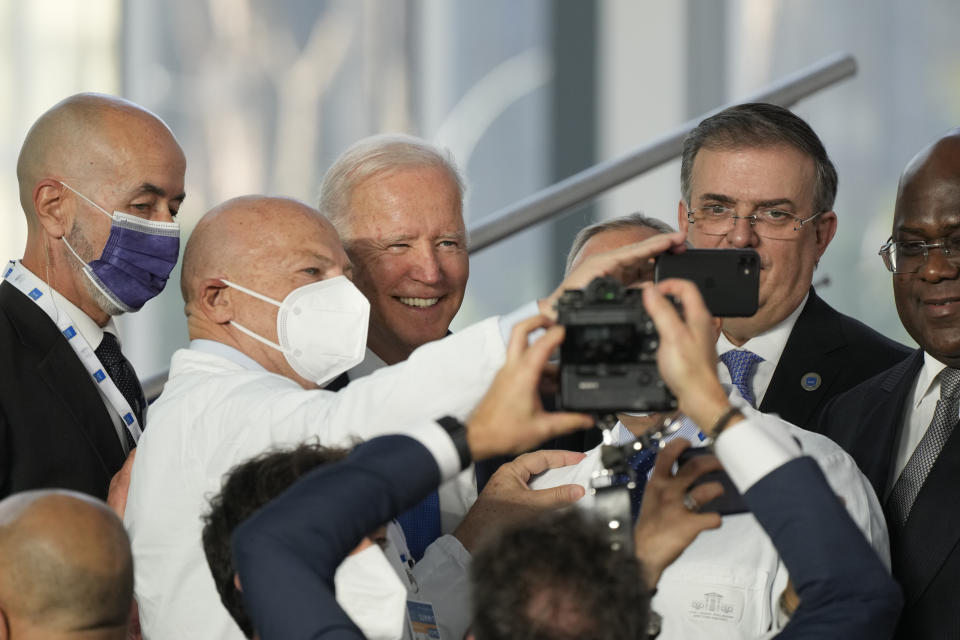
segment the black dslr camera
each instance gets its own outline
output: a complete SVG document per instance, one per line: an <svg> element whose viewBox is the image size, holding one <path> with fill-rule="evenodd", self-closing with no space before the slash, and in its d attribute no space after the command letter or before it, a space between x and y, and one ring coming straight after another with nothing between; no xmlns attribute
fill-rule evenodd
<svg viewBox="0 0 960 640"><path fill-rule="evenodd" d="M565 327L566 335L561 347L559 404L563 409L604 415L621 411L658 412L674 410L677 406L676 400L659 375L655 358L660 339L653 322L643 307L640 289L628 289L610 276L593 280L584 290L566 290L557 303L558 323Z"/></svg>

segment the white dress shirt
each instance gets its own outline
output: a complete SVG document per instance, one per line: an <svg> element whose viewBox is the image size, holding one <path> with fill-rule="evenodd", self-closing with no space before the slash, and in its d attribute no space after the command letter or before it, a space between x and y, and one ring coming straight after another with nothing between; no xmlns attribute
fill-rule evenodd
<svg viewBox="0 0 960 640"><path fill-rule="evenodd" d="M701 532L692 544L662 574L651 608L664 617L660 640L683 640L694 638L753 640L769 632L772 627L783 622L777 615L780 595L787 586L788 574L772 542L751 513L724 516L720 529ZM850 456L828 438L796 427L772 415L761 413L749 407L733 389L730 398L732 403L737 404L748 419L723 432L716 442L716 453L735 485L742 493L766 474L798 455L809 455L817 461L833 490L843 498L848 512L885 563L889 566L889 543L882 511L870 485ZM577 465L548 471L530 482L531 488L540 489L573 483L586 487L588 494L578 504L590 509L589 480L601 467L600 450L597 446Z"/></svg>
<svg viewBox="0 0 960 640"><path fill-rule="evenodd" d="M940 397L940 384L939 375L947 366L924 351L924 363L916 378L910 399L905 408L902 422L903 426L897 439L895 463L891 469L891 475L887 482L888 490L884 500L888 497L895 483L932 421L937 403Z"/></svg>
<svg viewBox="0 0 960 640"><path fill-rule="evenodd" d="M441 485L438 489L441 523L441 532L445 534L451 534L461 522L469 509L476 500L478 495L476 483L475 466L471 464L452 480ZM378 356L367 347L364 360L349 371L349 377L352 381L371 374L379 369L389 366ZM503 332L503 323L501 319L501 332Z"/></svg>
<svg viewBox="0 0 960 640"><path fill-rule="evenodd" d="M758 363L750 384L756 403L756 407L760 406L793 328L809 297L809 292L794 311L782 321L767 331L755 336L739 347L732 344L722 332L717 342L717 352L718 356L732 350L749 350L764 359ZM723 384L731 384L730 372L722 362L718 362L718 377Z"/></svg>
<svg viewBox="0 0 960 640"><path fill-rule="evenodd" d="M174 354L166 389L152 407L150 428L143 433L132 475L125 517L134 557L135 586L144 637L153 640L191 638L242 638L243 634L220 603L201 545L202 515L209 510L208 499L220 491L222 478L233 466L274 447L291 446L312 438L330 446L349 446L356 440L391 433L408 433L433 429L445 433L433 420L446 414L464 419L485 392L504 359L506 350L495 317L416 350L407 361L352 382L340 392L304 389L288 378L268 372L245 355L219 342L197 341ZM460 471L459 457L449 437L419 438L439 463L443 477L452 477Z"/></svg>

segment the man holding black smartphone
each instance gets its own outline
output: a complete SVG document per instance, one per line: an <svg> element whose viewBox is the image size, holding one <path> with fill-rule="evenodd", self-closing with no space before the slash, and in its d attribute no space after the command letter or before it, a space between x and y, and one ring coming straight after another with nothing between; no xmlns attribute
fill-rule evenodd
<svg viewBox="0 0 960 640"><path fill-rule="evenodd" d="M789 577L780 556L756 519L734 496L727 495L719 506L723 519L721 528L702 532L661 576L651 608L664 618L660 640L697 637L751 639L784 627L790 611L789 598L782 599ZM819 465L834 492L841 497L851 517L888 567L889 546L880 506L868 482L858 470L853 460L828 438L788 425L804 454L811 456ZM567 270L575 268L583 259L672 230L663 222L637 214L595 224L581 231L571 249ZM697 448L706 440L698 426L688 419L667 414L633 415L621 413L612 433L614 445L627 445L673 416L681 420L680 429L664 440L686 438ZM530 483L531 488L540 489L567 484L579 484L589 489L594 474L603 468L600 446L595 448L577 465L548 471ZM643 484L655 458L650 454L636 459L638 484ZM741 407L745 415L757 415L736 389L728 389L732 403ZM589 495L579 505L588 509L593 506ZM695 509L699 506L690 502L689 507Z"/></svg>
<svg viewBox="0 0 960 640"><path fill-rule="evenodd" d="M681 169L682 198L678 208L678 224L695 248L750 248L759 252L761 265L758 313L748 318L724 318L718 345L720 381L734 384L751 405L801 427L812 428L827 400L904 359L910 350L827 305L812 288L813 272L837 230L837 217L833 210L838 175L821 141L808 124L785 108L757 103L733 106L702 121L684 141Z"/></svg>

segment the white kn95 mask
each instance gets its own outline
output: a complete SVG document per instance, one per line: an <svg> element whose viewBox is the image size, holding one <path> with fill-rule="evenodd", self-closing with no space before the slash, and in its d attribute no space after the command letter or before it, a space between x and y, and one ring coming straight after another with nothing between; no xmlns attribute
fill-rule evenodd
<svg viewBox="0 0 960 640"><path fill-rule="evenodd" d="M222 278L223 283L242 292L279 307L277 318L278 345L234 321L229 323L252 338L280 351L297 374L322 386L362 361L365 353L370 306L368 301L346 276L336 276L294 289L280 302Z"/></svg>

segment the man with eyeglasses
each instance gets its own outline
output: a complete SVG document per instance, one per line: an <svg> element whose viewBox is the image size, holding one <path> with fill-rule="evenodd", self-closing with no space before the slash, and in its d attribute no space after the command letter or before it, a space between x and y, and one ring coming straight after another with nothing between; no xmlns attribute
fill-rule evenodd
<svg viewBox="0 0 960 640"><path fill-rule="evenodd" d="M827 400L904 359L910 351L859 322L834 310L815 293L812 284L814 270L837 230L837 217L832 209L837 187L837 173L823 146L809 125L790 111L774 105L757 103L734 106L702 121L684 141L681 170L682 199L678 208L679 229L687 232L689 241L697 248L751 248L759 253L761 264L758 313L748 318L725 318L717 347L722 365L718 365L721 381L735 385L746 400L762 412L775 413L797 426L812 428Z"/></svg>
<svg viewBox="0 0 960 640"><path fill-rule="evenodd" d="M960 129L954 129L912 158L901 177L896 202L892 236L879 252L892 275L895 302L904 328L921 347L908 358L835 399L825 407L819 428L849 451L873 485L884 506L890 537L893 573L904 589L905 605L896 638L955 638L960 628L960 610L955 606L960 587L960 512L955 508L957 484L960 480L960 434L956 429L960 383Z"/></svg>

